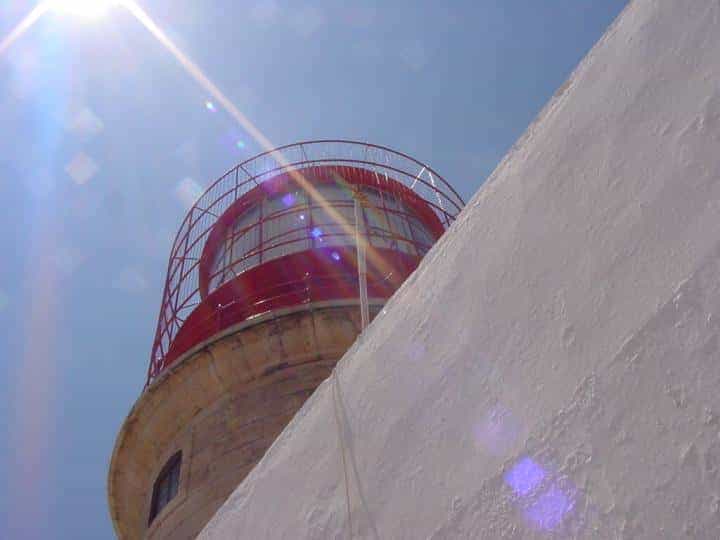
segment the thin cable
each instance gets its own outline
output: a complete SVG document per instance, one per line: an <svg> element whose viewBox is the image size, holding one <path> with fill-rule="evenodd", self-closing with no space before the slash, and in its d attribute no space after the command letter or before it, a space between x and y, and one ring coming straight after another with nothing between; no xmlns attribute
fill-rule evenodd
<svg viewBox="0 0 720 540"><path fill-rule="evenodd" d="M344 478L346 502L346 509L348 518L349 534L349 538L352 539L353 535L350 500L348 474L345 455L344 435L338 409L339 405L338 401L340 398L340 389L336 367L331 374L334 380L333 389L333 407L341 453Z"/></svg>

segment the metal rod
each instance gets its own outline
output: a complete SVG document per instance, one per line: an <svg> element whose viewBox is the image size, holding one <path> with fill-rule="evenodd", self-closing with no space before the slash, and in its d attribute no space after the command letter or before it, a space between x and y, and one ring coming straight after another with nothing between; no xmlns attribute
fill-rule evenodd
<svg viewBox="0 0 720 540"><path fill-rule="evenodd" d="M369 312L367 292L367 279L366 256L364 228L364 220L362 214L362 204L361 199L365 198L358 188L354 192L354 206L355 228L357 259L361 315L361 333L366 328L369 322Z"/></svg>

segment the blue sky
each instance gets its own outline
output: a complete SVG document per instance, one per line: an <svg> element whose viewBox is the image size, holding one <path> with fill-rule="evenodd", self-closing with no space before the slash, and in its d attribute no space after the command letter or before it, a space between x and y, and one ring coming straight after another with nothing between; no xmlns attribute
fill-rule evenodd
<svg viewBox="0 0 720 540"><path fill-rule="evenodd" d="M50 12L0 57L0 190L3 254L0 273L0 424L6 428L0 442L0 538L97 540L113 537L106 504L107 467L116 433L144 383L169 248L186 208L177 187L188 178L203 186L260 148L221 108L207 109L210 98L139 23L123 10L116 10L93 24ZM146 10L270 140L278 145L313 138L353 138L390 146L430 163L468 200L625 4L626 0L487 0L440 2L396 1L391 2L144 0ZM0 2L0 34L8 33L35 4L24 0Z"/></svg>

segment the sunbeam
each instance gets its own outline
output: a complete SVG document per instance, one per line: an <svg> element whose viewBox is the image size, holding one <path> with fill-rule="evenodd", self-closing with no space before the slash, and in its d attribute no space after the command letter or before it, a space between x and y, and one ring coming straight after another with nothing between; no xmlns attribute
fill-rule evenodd
<svg viewBox="0 0 720 540"><path fill-rule="evenodd" d="M170 38L152 19L144 9L134 0L45 0L36 6L0 43L0 55L6 50L34 24L37 20L51 9L57 9L90 17L94 17L105 12L111 7L117 5L125 8L168 50L184 69L204 90L208 92L223 109L267 151L271 151L276 147L235 105L205 74ZM281 152L274 152L270 155L283 167L287 167L291 176L310 196L349 235L354 235L354 224L350 224L335 208L329 205L321 193L296 169L291 168ZM388 266L363 236L360 240L373 264L383 271L389 270Z"/></svg>
<svg viewBox="0 0 720 540"><path fill-rule="evenodd" d="M45 0L36 6L20 21L0 43L0 55L4 54L6 50L10 48L18 38L19 38L26 32L51 8L53 3L52 0Z"/></svg>
<svg viewBox="0 0 720 540"><path fill-rule="evenodd" d="M53 10L88 19L96 19L104 15L113 7L125 4L125 0L50 0L51 6Z"/></svg>
<svg viewBox="0 0 720 540"><path fill-rule="evenodd" d="M226 112L236 120L258 143L265 151L271 151L276 147L222 92L188 56L184 53L180 49L152 19L138 3L132 0L128 0L123 4L149 32L170 52L192 78L202 86ZM350 225L341 214L327 202L323 195L297 169L291 168L281 152L272 152L273 158L283 167L287 167L290 175L310 196L319 205L323 208L334 221L340 225L347 234L351 235L355 234L354 224ZM369 243L363 235L360 240L363 244L368 256L373 264L384 272L389 271L389 266Z"/></svg>

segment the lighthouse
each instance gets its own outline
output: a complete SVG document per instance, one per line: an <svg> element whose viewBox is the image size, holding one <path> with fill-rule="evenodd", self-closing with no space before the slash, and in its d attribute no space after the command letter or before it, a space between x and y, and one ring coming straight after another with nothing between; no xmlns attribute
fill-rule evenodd
<svg viewBox="0 0 720 540"><path fill-rule="evenodd" d="M329 375L340 358L454 220L464 201L433 168L407 155L385 147L351 141L325 140L297 143L269 151L242 162L210 185L185 216L171 250L145 387L120 429L111 460L108 483L109 506L116 533L121 540L194 538L238 484L247 475L315 389Z"/></svg>

